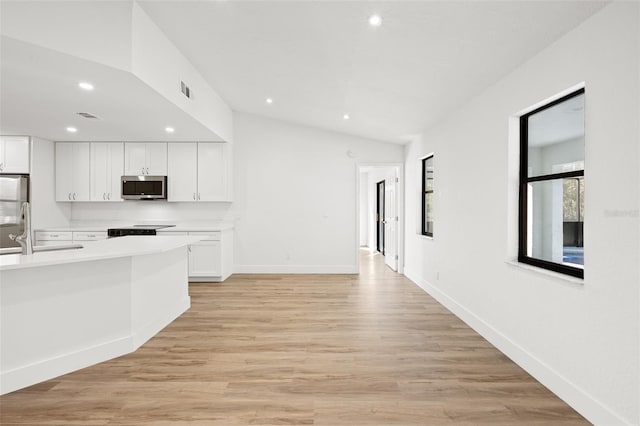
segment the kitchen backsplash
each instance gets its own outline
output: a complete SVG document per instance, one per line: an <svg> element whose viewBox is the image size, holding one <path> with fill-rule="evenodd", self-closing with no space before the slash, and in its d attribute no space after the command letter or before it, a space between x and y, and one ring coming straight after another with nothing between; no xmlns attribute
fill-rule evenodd
<svg viewBox="0 0 640 426"><path fill-rule="evenodd" d="M234 218L232 205L228 203L169 203L165 201L127 201L116 203L73 203L71 210L71 221L142 221L147 222L155 220L162 221L177 221L181 222L192 221L233 222Z"/></svg>

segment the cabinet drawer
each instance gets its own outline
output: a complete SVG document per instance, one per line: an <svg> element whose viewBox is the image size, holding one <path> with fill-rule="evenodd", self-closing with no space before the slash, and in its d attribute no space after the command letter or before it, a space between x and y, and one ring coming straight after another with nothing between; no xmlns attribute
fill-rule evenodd
<svg viewBox="0 0 640 426"><path fill-rule="evenodd" d="M65 240L72 241L73 237L72 232L68 231L57 232L47 231L37 231L36 234L36 240L43 241L50 241Z"/></svg>
<svg viewBox="0 0 640 426"><path fill-rule="evenodd" d="M87 231L73 231L73 241L92 241L106 239L107 237L107 231L95 231L91 232Z"/></svg>
<svg viewBox="0 0 640 426"><path fill-rule="evenodd" d="M190 237L191 236L198 236L203 237L202 241L220 241L221 239L221 232L219 231L207 231L205 232L189 232Z"/></svg>

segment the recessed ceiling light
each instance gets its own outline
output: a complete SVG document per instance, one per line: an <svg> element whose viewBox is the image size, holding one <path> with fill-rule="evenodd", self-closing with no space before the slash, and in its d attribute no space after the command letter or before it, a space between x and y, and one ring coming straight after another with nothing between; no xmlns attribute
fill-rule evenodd
<svg viewBox="0 0 640 426"><path fill-rule="evenodd" d="M77 128L76 127L68 126L70 127L66 127L66 131L72 133L73 133L77 132Z"/></svg>
<svg viewBox="0 0 640 426"><path fill-rule="evenodd" d="M344 120L349 120L350 118L351 117L347 114L344 114L343 117Z"/></svg>
<svg viewBox="0 0 640 426"><path fill-rule="evenodd" d="M94 88L94 87L91 83L85 82L79 82L78 85L81 89L88 91L92 91Z"/></svg>
<svg viewBox="0 0 640 426"><path fill-rule="evenodd" d="M377 27L381 25L382 20L380 16L376 14L373 14L369 19L369 24L374 27Z"/></svg>
<svg viewBox="0 0 640 426"><path fill-rule="evenodd" d="M170 133L172 133L176 130L172 127L165 127L165 132Z"/></svg>
<svg viewBox="0 0 640 426"><path fill-rule="evenodd" d="M273 103L273 99L271 98L267 98L266 101L267 104L271 104Z"/></svg>

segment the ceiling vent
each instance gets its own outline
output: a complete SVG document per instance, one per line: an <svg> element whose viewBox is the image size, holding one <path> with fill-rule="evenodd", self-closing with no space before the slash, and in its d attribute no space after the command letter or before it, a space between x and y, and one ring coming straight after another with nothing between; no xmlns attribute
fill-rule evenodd
<svg viewBox="0 0 640 426"><path fill-rule="evenodd" d="M191 99L193 96L193 91L191 91L190 87L183 81L181 81L181 91L187 98Z"/></svg>
<svg viewBox="0 0 640 426"><path fill-rule="evenodd" d="M90 113L86 112L78 112L76 114L84 118L91 119L95 119L100 120L100 118Z"/></svg>

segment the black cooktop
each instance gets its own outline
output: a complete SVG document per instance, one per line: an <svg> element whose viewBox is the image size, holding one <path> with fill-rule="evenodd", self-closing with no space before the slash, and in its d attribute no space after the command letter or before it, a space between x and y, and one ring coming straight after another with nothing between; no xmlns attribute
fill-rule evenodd
<svg viewBox="0 0 640 426"><path fill-rule="evenodd" d="M140 225L133 225L128 227L110 228L108 230L108 237L116 237L132 235L156 235L157 230L176 226L174 225L163 225L143 224Z"/></svg>

